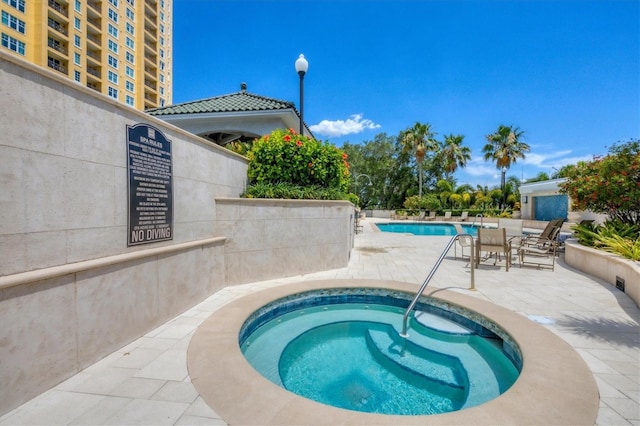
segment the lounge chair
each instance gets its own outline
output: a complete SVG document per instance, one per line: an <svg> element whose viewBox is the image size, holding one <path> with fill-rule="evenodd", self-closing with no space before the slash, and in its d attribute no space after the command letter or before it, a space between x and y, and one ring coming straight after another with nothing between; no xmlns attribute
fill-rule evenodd
<svg viewBox="0 0 640 426"><path fill-rule="evenodd" d="M450 211L446 211L448 212L445 212L444 218L445 222L447 220L451 220L452 216L452 212Z"/></svg>
<svg viewBox="0 0 640 426"><path fill-rule="evenodd" d="M462 222L467 221L468 217L468 211L464 211L461 213L460 220Z"/></svg>
<svg viewBox="0 0 640 426"><path fill-rule="evenodd" d="M430 211L428 217L425 217L425 220L435 220L436 218L436 211Z"/></svg>
<svg viewBox="0 0 640 426"><path fill-rule="evenodd" d="M457 259L457 246L459 245L461 248L461 258L464 259L465 257L464 251L465 247L472 247L473 245L472 237L468 236L463 236L458 238L454 247L454 258ZM454 226L458 235L467 233L463 229L461 225L455 222ZM470 259L470 254L466 256Z"/></svg>
<svg viewBox="0 0 640 426"><path fill-rule="evenodd" d="M496 257L495 258L494 265L496 265L499 258L503 253L505 257L506 269L507 273L511 262L511 243L508 241L505 228L492 229L488 228L478 228L478 236L475 247L476 253L475 264L476 262L476 269L479 265L481 259L480 255L482 251L487 253L485 259L489 259L493 253Z"/></svg>
<svg viewBox="0 0 640 426"><path fill-rule="evenodd" d="M548 222L546 226L543 230L541 234L537 235L530 235L526 237L522 243L522 245L527 245L531 246L539 244L544 244L549 240L556 229L557 229L558 235L563 224L565 219L555 219Z"/></svg>
<svg viewBox="0 0 640 426"><path fill-rule="evenodd" d="M558 245L558 238L560 231L560 226L553 228L551 235L548 237L535 239L527 242L527 239L517 250L520 268L523 265L533 265L539 268L550 267L552 271L554 270L556 253ZM542 259L546 259L548 260L543 263ZM550 263L548 259L551 258Z"/></svg>

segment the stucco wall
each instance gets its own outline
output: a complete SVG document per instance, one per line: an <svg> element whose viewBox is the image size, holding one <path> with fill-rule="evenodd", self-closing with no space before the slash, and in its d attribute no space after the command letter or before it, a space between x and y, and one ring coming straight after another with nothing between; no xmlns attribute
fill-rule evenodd
<svg viewBox="0 0 640 426"><path fill-rule="evenodd" d="M352 243L352 204L343 202L295 204L219 201L239 196L245 185L247 160L220 147L41 68L0 52L0 325L0 416L189 308L226 285L346 266ZM173 240L127 248L127 125L148 124L161 130L172 143L173 213Z"/></svg>
<svg viewBox="0 0 640 426"><path fill-rule="evenodd" d="M195 304L225 285L224 236L214 234L216 215L215 196L238 196L245 184L247 164L244 158L63 78L48 70L37 67L0 51L0 325L0 415L45 390ZM173 173L173 240L127 248L128 196L126 125L149 124L161 130L172 141Z"/></svg>
<svg viewBox="0 0 640 426"><path fill-rule="evenodd" d="M228 237L225 253L226 280L229 285L251 282L266 279L299 275L316 271L340 268L347 265L354 236L354 206L348 201L282 200L248 199L229 199L217 198L216 203L216 233Z"/></svg>
<svg viewBox="0 0 640 426"><path fill-rule="evenodd" d="M145 123L160 128L172 142L174 213L174 240L159 244L167 245L211 237L215 216L214 197L238 196L243 189L246 177L246 160L190 134L88 89L57 76L52 72L20 62L8 55L0 56L0 168L0 183L2 190L0 197L0 276L143 249L143 247L126 247L127 209L127 181L126 125Z"/></svg>

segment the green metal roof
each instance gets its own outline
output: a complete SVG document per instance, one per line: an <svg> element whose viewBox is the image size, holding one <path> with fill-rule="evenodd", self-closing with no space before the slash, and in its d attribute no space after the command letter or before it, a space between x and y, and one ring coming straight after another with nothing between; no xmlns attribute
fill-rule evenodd
<svg viewBox="0 0 640 426"><path fill-rule="evenodd" d="M273 110L292 109L297 112L293 103L288 101L284 101L248 93L246 90L246 84L243 83L239 92L215 97L152 109L146 111L148 114L157 116L164 115L196 114L201 113L240 112L249 111L264 111Z"/></svg>

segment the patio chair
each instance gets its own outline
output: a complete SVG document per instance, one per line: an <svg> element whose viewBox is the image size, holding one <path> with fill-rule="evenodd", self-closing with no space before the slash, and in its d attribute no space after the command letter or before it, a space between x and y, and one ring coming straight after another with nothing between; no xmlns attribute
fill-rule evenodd
<svg viewBox="0 0 640 426"><path fill-rule="evenodd" d="M472 237L468 236L463 236L458 238L454 247L454 259L457 259L457 246L459 245L461 248L461 258L464 259L465 255L464 251L466 246L471 248L473 244ZM465 232L460 224L456 223L454 225L457 235L465 234ZM470 254L465 257L470 258Z"/></svg>
<svg viewBox="0 0 640 426"><path fill-rule="evenodd" d="M526 265L531 265L536 266L539 268L549 267L553 272L555 265L555 259L558 246L558 238L560 231L560 227L555 227L548 238L538 238L534 241L525 241L517 250L519 262L519 266ZM546 258L546 262L542 260ZM549 263L549 257L551 260Z"/></svg>
<svg viewBox="0 0 640 426"><path fill-rule="evenodd" d="M460 220L462 222L467 221L468 217L468 211L464 211L461 213Z"/></svg>
<svg viewBox="0 0 640 426"><path fill-rule="evenodd" d="M445 222L447 220L451 220L452 216L452 212L450 211L446 211L448 212L445 212L444 218Z"/></svg>
<svg viewBox="0 0 640 426"><path fill-rule="evenodd" d="M425 217L425 220L435 220L436 218L436 211L430 211L429 214L429 216Z"/></svg>
<svg viewBox="0 0 640 426"><path fill-rule="evenodd" d="M498 221L498 228L505 228L508 240L512 243L512 246L520 246L522 242L525 237L523 230L523 221L519 219L499 218Z"/></svg>
<svg viewBox="0 0 640 426"><path fill-rule="evenodd" d="M564 223L564 219L555 219L548 222L546 226L543 230L541 234L537 235L529 235L523 240L521 245L535 246L536 245L544 245L551 237L555 230L559 234L561 228L563 223Z"/></svg>
<svg viewBox="0 0 640 426"><path fill-rule="evenodd" d="M495 258L494 265L496 265L499 258L503 253L505 257L506 271L508 272L511 261L511 243L508 241L505 228L499 228L495 229L487 228L478 228L478 236L476 242L476 259L475 257L476 268L478 267L481 259L480 255L483 251L487 253L485 260L489 259L495 253Z"/></svg>

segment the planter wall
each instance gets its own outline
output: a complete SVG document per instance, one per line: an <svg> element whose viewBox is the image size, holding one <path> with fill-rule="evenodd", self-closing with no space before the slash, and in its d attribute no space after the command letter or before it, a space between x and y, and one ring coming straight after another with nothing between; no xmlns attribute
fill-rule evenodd
<svg viewBox="0 0 640 426"><path fill-rule="evenodd" d="M565 262L569 265L587 274L595 276L604 280L615 287L617 280L624 279L624 291L640 308L640 262L636 262L611 253L606 252L581 245L575 240L566 240Z"/></svg>
<svg viewBox="0 0 640 426"><path fill-rule="evenodd" d="M225 235L228 239L225 249L225 280L228 286L276 278L292 276L345 267L348 263L354 236L355 207L349 201L287 200L263 199L217 198L215 234Z"/></svg>

